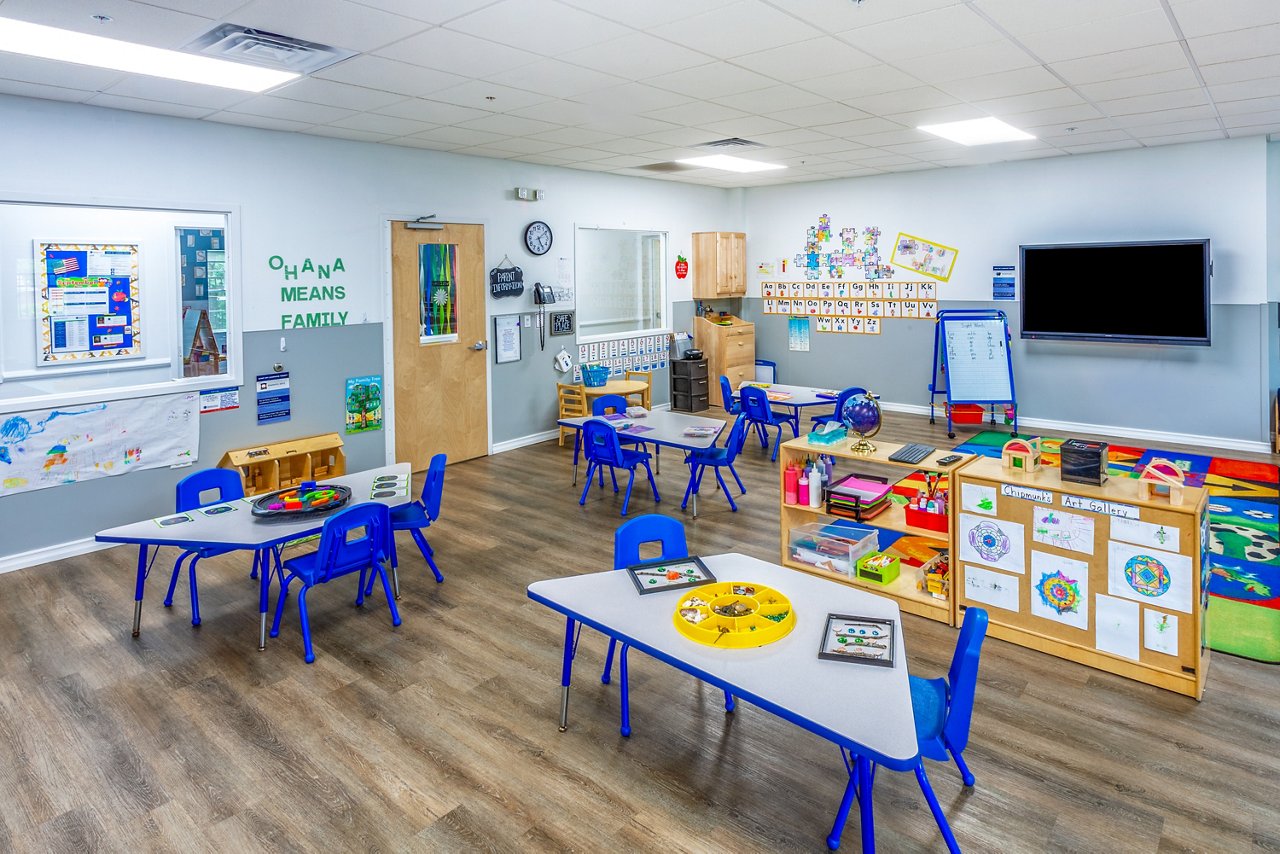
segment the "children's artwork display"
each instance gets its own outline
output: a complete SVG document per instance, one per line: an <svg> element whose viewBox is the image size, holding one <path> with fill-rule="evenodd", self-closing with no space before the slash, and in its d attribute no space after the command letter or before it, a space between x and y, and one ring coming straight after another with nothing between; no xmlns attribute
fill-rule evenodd
<svg viewBox="0 0 1280 854"><path fill-rule="evenodd" d="M1180 532L1176 527L1143 522L1138 520L1116 517L1111 520L1110 537L1114 539L1145 546L1179 552Z"/></svg>
<svg viewBox="0 0 1280 854"><path fill-rule="evenodd" d="M1179 621L1177 615L1150 608L1143 608L1143 646L1148 650L1177 657L1179 644L1178 625Z"/></svg>
<svg viewBox="0 0 1280 854"><path fill-rule="evenodd" d="M1095 645L1098 650L1138 661L1140 656L1139 643L1140 624L1139 619L1139 607L1137 603L1101 594L1095 597L1096 622Z"/></svg>
<svg viewBox="0 0 1280 854"><path fill-rule="evenodd" d="M965 592L967 598L1009 611L1016 612L1020 611L1020 578L966 564L963 568Z"/></svg>
<svg viewBox="0 0 1280 854"><path fill-rule="evenodd" d="M1108 544L1108 591L1111 595L1186 613L1191 612L1193 582L1192 559L1188 556L1112 540Z"/></svg>
<svg viewBox="0 0 1280 854"><path fill-rule="evenodd" d="M1037 505L1033 510L1033 522L1032 533L1034 542L1052 546L1065 550L1092 555L1094 550L1093 544L1095 527L1093 518L1056 509Z"/></svg>
<svg viewBox="0 0 1280 854"><path fill-rule="evenodd" d="M1024 534L1023 525L1002 520L988 519L961 512L958 538L961 559L1021 574L1025 572L1024 553Z"/></svg>
<svg viewBox="0 0 1280 854"><path fill-rule="evenodd" d="M143 357L141 329L139 268L139 246L135 244L90 244L37 242L34 248L38 284L36 288L37 367L87 360L108 360Z"/></svg>
<svg viewBox="0 0 1280 854"><path fill-rule="evenodd" d="M419 247L419 276L420 336L421 343L445 343L457 340L458 330L457 308L458 246L454 244L424 244Z"/></svg>
<svg viewBox="0 0 1280 854"><path fill-rule="evenodd" d="M826 660L847 661L884 667L893 667L895 657L894 620L836 614L829 613L818 657Z"/></svg>
<svg viewBox="0 0 1280 854"><path fill-rule="evenodd" d="M0 415L0 496L153 468L196 462L199 443L199 392L190 392L134 399L30 411Z"/></svg>
<svg viewBox="0 0 1280 854"><path fill-rule="evenodd" d="M380 374L346 379L345 387L346 434L381 430L383 425L383 409L382 378Z"/></svg>
<svg viewBox="0 0 1280 854"><path fill-rule="evenodd" d="M891 258L891 264L912 270L923 275L945 282L950 278L958 252L954 248L899 232Z"/></svg>
<svg viewBox="0 0 1280 854"><path fill-rule="evenodd" d="M1089 628L1089 566L1087 562L1031 550L1031 576L1034 589L1030 598L1030 610L1033 615L1084 630Z"/></svg>
<svg viewBox="0 0 1280 854"><path fill-rule="evenodd" d="M641 595L702 585L715 582L715 577L700 559L695 556L673 561L652 561L628 567L627 572Z"/></svg>
<svg viewBox="0 0 1280 854"><path fill-rule="evenodd" d="M988 515L995 515L997 497L995 487L970 483L965 485L961 491L961 510Z"/></svg>

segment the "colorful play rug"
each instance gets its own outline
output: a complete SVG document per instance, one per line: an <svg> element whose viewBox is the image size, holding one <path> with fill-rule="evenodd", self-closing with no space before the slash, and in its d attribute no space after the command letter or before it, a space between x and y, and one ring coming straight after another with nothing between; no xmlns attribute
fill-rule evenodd
<svg viewBox="0 0 1280 854"><path fill-rule="evenodd" d="M1186 486L1208 487L1211 543L1210 608L1207 623L1209 648L1269 663L1280 663L1280 470L1273 464L1109 444L1108 476L1138 477L1145 465L1154 458L1170 459L1187 473ZM1011 437L1006 433L984 430L956 447L959 451L999 458L1003 444ZM1059 467L1059 448L1063 438L1041 437L1044 466Z"/></svg>

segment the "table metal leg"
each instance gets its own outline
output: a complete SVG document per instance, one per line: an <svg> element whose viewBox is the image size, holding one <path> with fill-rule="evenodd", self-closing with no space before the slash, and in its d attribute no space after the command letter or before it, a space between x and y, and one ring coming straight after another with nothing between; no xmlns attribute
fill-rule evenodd
<svg viewBox="0 0 1280 854"><path fill-rule="evenodd" d="M258 648L260 652L266 649L267 625L267 613L269 601L270 580L275 572L271 557L274 552L274 549L260 549L255 554L255 561L259 568L259 582L260 586L259 597L260 627Z"/></svg>
<svg viewBox="0 0 1280 854"><path fill-rule="evenodd" d="M567 731L569 694L574 650L574 638L575 620L571 617L566 619L565 648L562 669L562 689L559 732Z"/></svg>
<svg viewBox="0 0 1280 854"><path fill-rule="evenodd" d="M132 637L140 637L140 627L141 611L147 573L147 562L148 546L140 543L137 565L135 587L135 605L132 629Z"/></svg>
<svg viewBox="0 0 1280 854"><path fill-rule="evenodd" d="M875 842L872 794L874 779L874 769L869 759L859 756L856 765L859 779L858 796L860 811L862 846L863 854L874 854L875 848Z"/></svg>
<svg viewBox="0 0 1280 854"><path fill-rule="evenodd" d="M654 444L655 463L656 473L660 475L660 445Z"/></svg>
<svg viewBox="0 0 1280 854"><path fill-rule="evenodd" d="M841 839L853 801L857 794L858 782L858 771L855 764L850 770L848 776L848 782L838 811L830 833L827 839L827 845L830 850L837 850L840 845Z"/></svg>

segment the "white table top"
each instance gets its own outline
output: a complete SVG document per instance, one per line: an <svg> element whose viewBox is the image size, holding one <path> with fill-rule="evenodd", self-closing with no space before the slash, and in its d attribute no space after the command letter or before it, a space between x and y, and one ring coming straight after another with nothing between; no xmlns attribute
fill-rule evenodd
<svg viewBox="0 0 1280 854"><path fill-rule="evenodd" d="M727 554L701 558L719 581L740 581L771 586L790 599L798 620L791 634L771 644L752 649L719 649L692 641L676 631L672 613L696 587L639 596L626 571L611 571L534 582L527 590L530 598L609 634L623 638L640 650L690 672L700 672L735 686L735 694L828 739L901 771L913 766L918 753L899 607L894 600L797 572L741 554ZM892 668L817 658L827 616L831 613L891 619L895 622L896 659Z"/></svg>
<svg viewBox="0 0 1280 854"><path fill-rule="evenodd" d="M840 390L798 386L771 383L761 387L766 393L777 392L789 394L791 396L784 400L771 400L770 404L774 406L784 406L797 407L823 405L834 405L836 401L834 395L838 395ZM739 393L746 386L761 385L755 382L747 381L740 384L738 388ZM819 392L834 396L831 397L818 397Z"/></svg>
<svg viewBox="0 0 1280 854"><path fill-rule="evenodd" d="M261 548L318 533L330 514L284 519L265 519L252 516L252 505L243 499L227 503L235 509L218 515L208 516L199 511L189 511L192 521L162 528L155 519L132 523L99 532L95 539L101 542L218 546L251 549ZM352 499L346 506L372 501L396 507L411 503L417 497L413 489L410 463L399 463L317 482L329 485L344 485L352 490ZM384 475L397 475L408 479L408 488L403 495L375 499L370 497L374 479ZM160 519L180 514L168 513Z"/></svg>
<svg viewBox="0 0 1280 854"><path fill-rule="evenodd" d="M636 433L624 430L618 431L620 435L640 441L688 449L705 449L714 446L720 434L727 425L722 420L666 410L652 410L643 418L633 418L634 426L645 426L653 429ZM684 435L684 429L690 426L708 426L716 428L716 434L704 437L693 437ZM558 425L580 429L582 424L598 416L581 416L559 420Z"/></svg>

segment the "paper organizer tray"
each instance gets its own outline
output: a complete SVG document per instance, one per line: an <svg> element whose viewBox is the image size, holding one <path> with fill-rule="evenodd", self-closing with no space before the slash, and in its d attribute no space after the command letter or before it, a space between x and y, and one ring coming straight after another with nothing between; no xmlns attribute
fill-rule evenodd
<svg viewBox="0 0 1280 854"><path fill-rule="evenodd" d="M796 618L789 600L775 589L761 585L742 582L718 582L685 590L673 615L673 622L678 631L690 639L702 644L724 648L745 648L762 646L781 639L791 632L795 625ZM714 609L732 606L735 602L741 604L745 610L742 616L727 616L717 613ZM687 611L702 616L696 624L686 616Z"/></svg>

